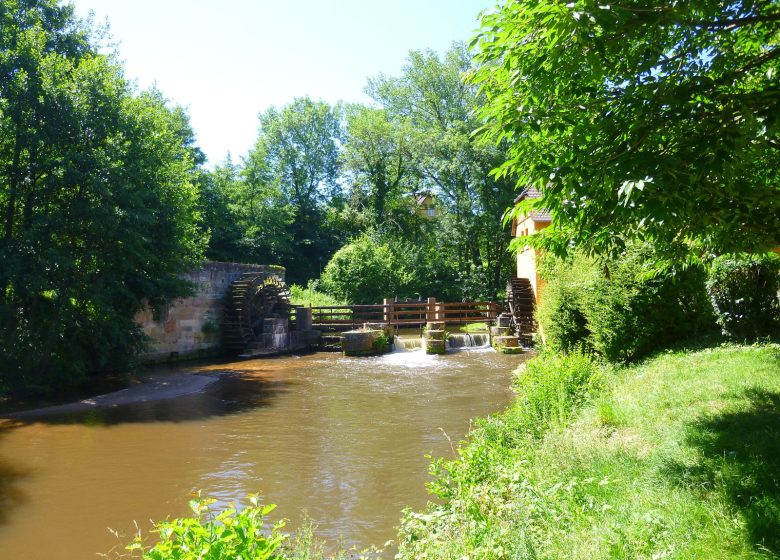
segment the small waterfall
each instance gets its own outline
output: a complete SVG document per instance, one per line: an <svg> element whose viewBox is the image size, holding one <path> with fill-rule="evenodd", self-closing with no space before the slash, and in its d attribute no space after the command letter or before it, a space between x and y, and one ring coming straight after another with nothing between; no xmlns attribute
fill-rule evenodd
<svg viewBox="0 0 780 560"><path fill-rule="evenodd" d="M449 348L483 348L489 346L490 342L488 333L456 333L449 336L447 344Z"/></svg>
<svg viewBox="0 0 780 560"><path fill-rule="evenodd" d="M415 350L418 350L422 348L422 341L421 337L417 337L403 338L400 336L396 336L394 339L394 343L395 351L399 352L403 352Z"/></svg>

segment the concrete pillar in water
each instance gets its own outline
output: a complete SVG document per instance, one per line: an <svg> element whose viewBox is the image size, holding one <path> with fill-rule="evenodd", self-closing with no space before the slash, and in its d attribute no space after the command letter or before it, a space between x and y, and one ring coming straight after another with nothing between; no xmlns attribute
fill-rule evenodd
<svg viewBox="0 0 780 560"><path fill-rule="evenodd" d="M393 326L386 322L368 322L363 325L363 330L379 330L384 332L386 336L390 345L394 342L394 331Z"/></svg>
<svg viewBox="0 0 780 560"><path fill-rule="evenodd" d="M444 329L445 325L444 322L434 321L428 321L426 327L423 340L423 344L426 354L444 354L446 350L446 333Z"/></svg>
<svg viewBox="0 0 780 560"><path fill-rule="evenodd" d="M494 326L490 328L490 333L491 337L508 336L512 335L511 327L507 326Z"/></svg>
<svg viewBox="0 0 780 560"><path fill-rule="evenodd" d="M347 331L341 334L341 342L343 355L356 357L361 356L373 356L383 354L390 350L390 344L383 330L371 330L361 329L359 330Z"/></svg>
<svg viewBox="0 0 780 560"><path fill-rule="evenodd" d="M299 331L308 331L312 329L312 309L309 307L298 306L296 309L296 329Z"/></svg>
<svg viewBox="0 0 780 560"><path fill-rule="evenodd" d="M523 353L524 349L520 346L518 337L513 335L508 336L496 336L492 337L491 344L496 350L505 354L516 354Z"/></svg>

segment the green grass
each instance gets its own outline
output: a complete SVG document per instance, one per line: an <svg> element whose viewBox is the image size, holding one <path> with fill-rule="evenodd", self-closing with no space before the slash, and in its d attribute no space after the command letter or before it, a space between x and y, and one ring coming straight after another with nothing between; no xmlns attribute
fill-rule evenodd
<svg viewBox="0 0 780 560"><path fill-rule="evenodd" d="M345 305L345 303L327 294L308 288L299 285L293 284L290 287L291 296L290 297L292 305L314 306L312 307L327 306L334 306Z"/></svg>
<svg viewBox="0 0 780 560"><path fill-rule="evenodd" d="M481 333L489 331L489 327L487 323L483 322L479 322L477 323L468 323L460 326L459 329L460 332L473 333Z"/></svg>
<svg viewBox="0 0 780 560"><path fill-rule="evenodd" d="M479 425L456 462L434 462L433 471L438 477L432 487L444 501L421 513L407 512L400 531L401 558L647 558L777 558L780 553L780 347L776 343L753 346L724 346L666 353L629 368L588 372L585 363L534 365L519 377L518 401L506 412ZM568 373L554 375L563 367ZM539 360L560 360L542 356Z"/></svg>

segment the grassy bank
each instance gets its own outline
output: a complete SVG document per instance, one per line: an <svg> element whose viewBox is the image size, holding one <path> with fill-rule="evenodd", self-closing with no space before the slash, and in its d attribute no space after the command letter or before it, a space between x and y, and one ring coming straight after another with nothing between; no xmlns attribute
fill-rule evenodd
<svg viewBox="0 0 780 560"><path fill-rule="evenodd" d="M401 558L775 558L780 551L780 345L756 346L723 346L694 351L665 353L631 368L609 369L589 363L584 356L559 357L543 356L518 375L518 401L508 411L479 425L457 461L433 463L437 480L431 487L444 501L421 512L407 512L402 525L399 544Z"/></svg>

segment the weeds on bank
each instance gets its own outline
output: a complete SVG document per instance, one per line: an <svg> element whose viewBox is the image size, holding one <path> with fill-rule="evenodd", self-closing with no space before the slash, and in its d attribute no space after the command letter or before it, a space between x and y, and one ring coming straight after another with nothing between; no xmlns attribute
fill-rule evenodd
<svg viewBox="0 0 780 560"><path fill-rule="evenodd" d="M481 422L461 449L457 461L433 461L431 490L444 501L421 512L406 511L399 538L399 558L648 558L775 558L780 552L780 382L780 345L765 344L752 346L723 345L696 351L666 352L631 368L609 369L576 352L567 356L541 355L516 374L517 401L505 412Z"/></svg>
<svg viewBox="0 0 780 560"><path fill-rule="evenodd" d="M211 498L202 498L199 493L188 503L194 515L155 523L150 533L157 535L158 540L152 544L148 543L149 538L139 530L135 538L127 545L120 545L103 557L117 559L167 560L370 560L381 557L384 549L375 547L359 551L355 548L345 548L341 544L333 551L327 550L324 541L315 536L316 526L306 515L294 536L282 532L286 521L269 522L268 516L277 506L260 504L257 495L248 495L249 505L241 509L230 503L226 509L215 511L211 506L217 501Z"/></svg>

